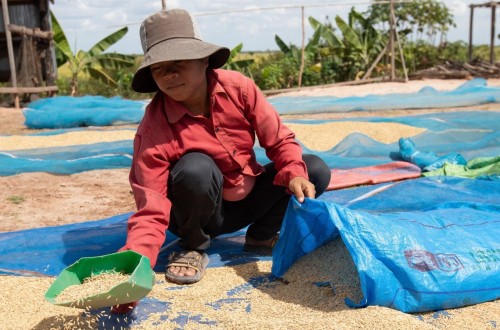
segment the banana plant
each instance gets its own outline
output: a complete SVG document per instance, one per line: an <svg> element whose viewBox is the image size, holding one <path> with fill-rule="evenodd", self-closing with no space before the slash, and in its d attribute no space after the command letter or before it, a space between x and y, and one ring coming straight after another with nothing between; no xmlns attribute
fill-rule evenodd
<svg viewBox="0 0 500 330"><path fill-rule="evenodd" d="M312 36L304 48L305 60L309 65L309 69L315 72L321 71L322 63L323 60L328 57L337 57L343 53L344 45L341 38L338 37L335 33L335 29L330 26L330 24L323 24L311 16L307 18L314 31ZM301 49L293 45L287 46L279 36L275 36L276 43L284 55L292 59L296 63L300 63L301 57Z"/></svg>
<svg viewBox="0 0 500 330"><path fill-rule="evenodd" d="M116 43L128 32L128 28L126 27L112 33L98 42L87 51L79 50L74 54L71 48L62 28L52 11L51 13L54 45L56 46L56 59L58 67L68 63L71 74L71 95L74 96L78 94L78 75L81 73L87 74L91 77L104 82L111 86L116 87L117 83L109 73L117 70L133 67L135 64L135 57L131 55L125 55L117 53L104 53L108 48Z"/></svg>
<svg viewBox="0 0 500 330"><path fill-rule="evenodd" d="M243 43L240 43L230 51L230 55L224 67L225 69L238 71L244 73L248 74L251 78L251 73L248 69L249 66L253 63L254 63L254 59L250 58L251 59L236 59L237 56L241 51L243 47Z"/></svg>
<svg viewBox="0 0 500 330"><path fill-rule="evenodd" d="M383 48L384 42L382 35L376 30L374 24L369 18L365 18L359 13L352 8L348 16L348 22L344 21L340 16L335 16L335 21L343 36L342 40L344 53L343 59L346 64L350 63L350 67L355 77L359 77L366 70Z"/></svg>
<svg viewBox="0 0 500 330"><path fill-rule="evenodd" d="M311 68L320 63L318 53L321 49L321 38L323 34L323 26L319 25L315 30L313 36L304 47L304 56L305 62L311 64ZM289 46L277 35L275 35L275 41L278 46L283 54L297 64L301 63L302 49L292 44ZM311 18L308 19L311 21Z"/></svg>
<svg viewBox="0 0 500 330"><path fill-rule="evenodd" d="M292 44L289 46L277 35L275 35L275 41L278 46L285 56L292 58L292 59L298 63L300 63L301 51L299 48Z"/></svg>
<svg viewBox="0 0 500 330"><path fill-rule="evenodd" d="M374 26L369 19L365 19L361 14L352 9L348 17L348 24L338 16L335 19L336 22L343 35L344 45L354 51L350 54L365 65L369 65L372 56L378 54L383 44L381 35L374 27Z"/></svg>
<svg viewBox="0 0 500 330"><path fill-rule="evenodd" d="M312 28L314 29L313 37L310 41L314 43L320 45L321 40L325 41L323 47L334 49L342 48L344 46L341 39L334 33L334 29L327 25L320 22L313 17L309 17L308 19Z"/></svg>

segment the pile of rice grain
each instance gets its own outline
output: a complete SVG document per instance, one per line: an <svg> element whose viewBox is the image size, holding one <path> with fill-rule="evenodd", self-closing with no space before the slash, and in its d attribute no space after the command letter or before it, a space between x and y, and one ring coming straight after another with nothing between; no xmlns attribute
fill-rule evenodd
<svg viewBox="0 0 500 330"><path fill-rule="evenodd" d="M99 143L102 142L113 142L125 140L133 140L135 134L135 130L123 130L101 131L81 130L83 131L78 131L52 135L20 135L0 136L0 150L4 151L32 149L78 145Z"/></svg>
<svg viewBox="0 0 500 330"><path fill-rule="evenodd" d="M71 302L75 302L82 301L89 297L107 292L117 285L128 280L129 279L129 275L118 272L108 272L88 277L79 285L72 285L64 289L55 299L56 303Z"/></svg>
<svg viewBox="0 0 500 330"><path fill-rule="evenodd" d="M318 151L325 151L333 147L339 143L350 134L354 133L358 133L366 135L379 142L389 144L397 141L402 137L408 138L419 134L425 131L425 129L397 123L387 122L379 123L355 121L344 121L340 122L332 122L317 124L287 123L288 127L295 132L297 139L310 149ZM20 135L0 136L0 150L5 151L58 147L106 142L112 142L126 140L133 140L135 134L135 130L118 130L106 131L85 130L54 135Z"/></svg>
<svg viewBox="0 0 500 330"><path fill-rule="evenodd" d="M348 297L357 302L363 299L356 268L349 253L339 237L298 260L286 273L283 281L274 281L270 275L272 261L259 261L208 269L202 281L196 284L184 286L166 282L162 273L156 274L156 284L146 299L140 301L135 320L129 325L134 329L285 329L365 329L369 330L380 329L493 329L500 321L500 300L445 311L409 314L388 308L373 306L361 309L351 309L345 305L344 298ZM0 285L4 294L0 295L0 322L2 329L83 329L110 328L108 320L127 320L127 315L120 316L111 314L89 316L77 309L53 305L42 298L53 279L46 277L0 276ZM130 324L123 321L116 324ZM328 282L328 286L318 285Z"/></svg>
<svg viewBox="0 0 500 330"><path fill-rule="evenodd" d="M363 134L381 143L390 144L396 142L401 138L408 138L422 133L426 131L425 129L398 123L386 122L381 123L352 121L343 121L341 122L331 122L320 124L309 124L287 123L286 125L296 134L296 138L308 148L317 151L326 151L335 146L352 133L358 133Z"/></svg>

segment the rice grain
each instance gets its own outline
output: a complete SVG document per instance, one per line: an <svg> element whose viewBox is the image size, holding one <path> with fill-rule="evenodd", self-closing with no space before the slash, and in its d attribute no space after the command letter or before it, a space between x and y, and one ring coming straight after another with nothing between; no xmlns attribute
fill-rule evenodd
<svg viewBox="0 0 500 330"><path fill-rule="evenodd" d="M66 288L56 297L56 303L82 301L89 297L99 294L107 292L115 286L129 279L129 275L116 272L110 272L108 273L103 273L93 276L88 277L79 285L73 285ZM110 299L112 295L110 295L105 299Z"/></svg>

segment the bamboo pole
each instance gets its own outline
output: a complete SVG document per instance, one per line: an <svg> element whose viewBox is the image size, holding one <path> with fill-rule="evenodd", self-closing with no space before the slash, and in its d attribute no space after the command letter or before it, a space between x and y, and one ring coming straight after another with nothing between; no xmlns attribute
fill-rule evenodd
<svg viewBox="0 0 500 330"><path fill-rule="evenodd" d="M472 5L470 5L470 13L469 32L469 40L468 57L468 61L471 61L472 59L473 35L473 24L474 10L474 6Z"/></svg>
<svg viewBox="0 0 500 330"><path fill-rule="evenodd" d="M401 43L399 36L399 34L396 27L395 27L394 31L395 33L396 41L398 45L398 49L400 54L400 59L402 64L404 75L405 82L408 82L409 80L406 66L405 62L404 55ZM397 20L396 19L395 16L393 16L393 21ZM393 14L394 15L394 11Z"/></svg>
<svg viewBox="0 0 500 330"><path fill-rule="evenodd" d="M5 32L6 36L8 55L11 74L11 79L13 88L17 88L17 79L15 63L13 46L12 41L12 36L9 27L10 23L7 0L1 0ZM19 95L14 93L15 103L15 108L18 109L20 108L19 99Z"/></svg>
<svg viewBox="0 0 500 330"><path fill-rule="evenodd" d="M368 78L371 74L373 70L379 62L385 53L386 55L388 51L390 52L391 66L390 80L393 81L396 79L395 68L395 42L397 42L399 51L404 73L404 81L407 82L409 81L408 75L405 63L404 56L398 32L395 24L396 20L393 5L393 1L391 1L390 15L389 20L390 24L389 31L389 38L388 42L384 48L379 54L373 63L361 79L364 80Z"/></svg>
<svg viewBox="0 0 500 330"><path fill-rule="evenodd" d="M381 51L371 66L362 78L362 80L365 80L370 77L371 74L373 70L382 58L384 54L386 54L387 51L389 46L389 44L388 42L382 51Z"/></svg>
<svg viewBox="0 0 500 330"><path fill-rule="evenodd" d="M42 86L40 87L0 87L0 93L20 94L27 93L33 93L52 92L57 92L59 87L55 86Z"/></svg>
<svg viewBox="0 0 500 330"><path fill-rule="evenodd" d="M494 64L495 60L494 46L495 44L495 33L496 13L496 5L494 1L491 1L491 27L490 46L490 64Z"/></svg>
<svg viewBox="0 0 500 330"><path fill-rule="evenodd" d="M299 74L298 81L298 87L300 88L302 83L302 79L305 59L304 60L305 52L305 37L304 10L304 6L301 7L302 28L302 36L301 55L301 61Z"/></svg>
<svg viewBox="0 0 500 330"><path fill-rule="evenodd" d="M394 16L395 18L394 11L394 0L390 0L390 15L389 19L390 29L390 60L390 78L392 82L395 78L395 56L394 51L395 53L394 41L395 43L394 32L395 23Z"/></svg>

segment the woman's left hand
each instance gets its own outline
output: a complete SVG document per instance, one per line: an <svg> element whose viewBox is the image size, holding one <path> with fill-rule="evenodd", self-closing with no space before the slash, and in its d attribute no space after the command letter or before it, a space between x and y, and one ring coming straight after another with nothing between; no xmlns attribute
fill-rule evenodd
<svg viewBox="0 0 500 330"><path fill-rule="evenodd" d="M305 197L314 198L316 194L315 187L310 181L302 177L295 177L290 181L289 185L289 189L295 196L299 203L303 202Z"/></svg>

